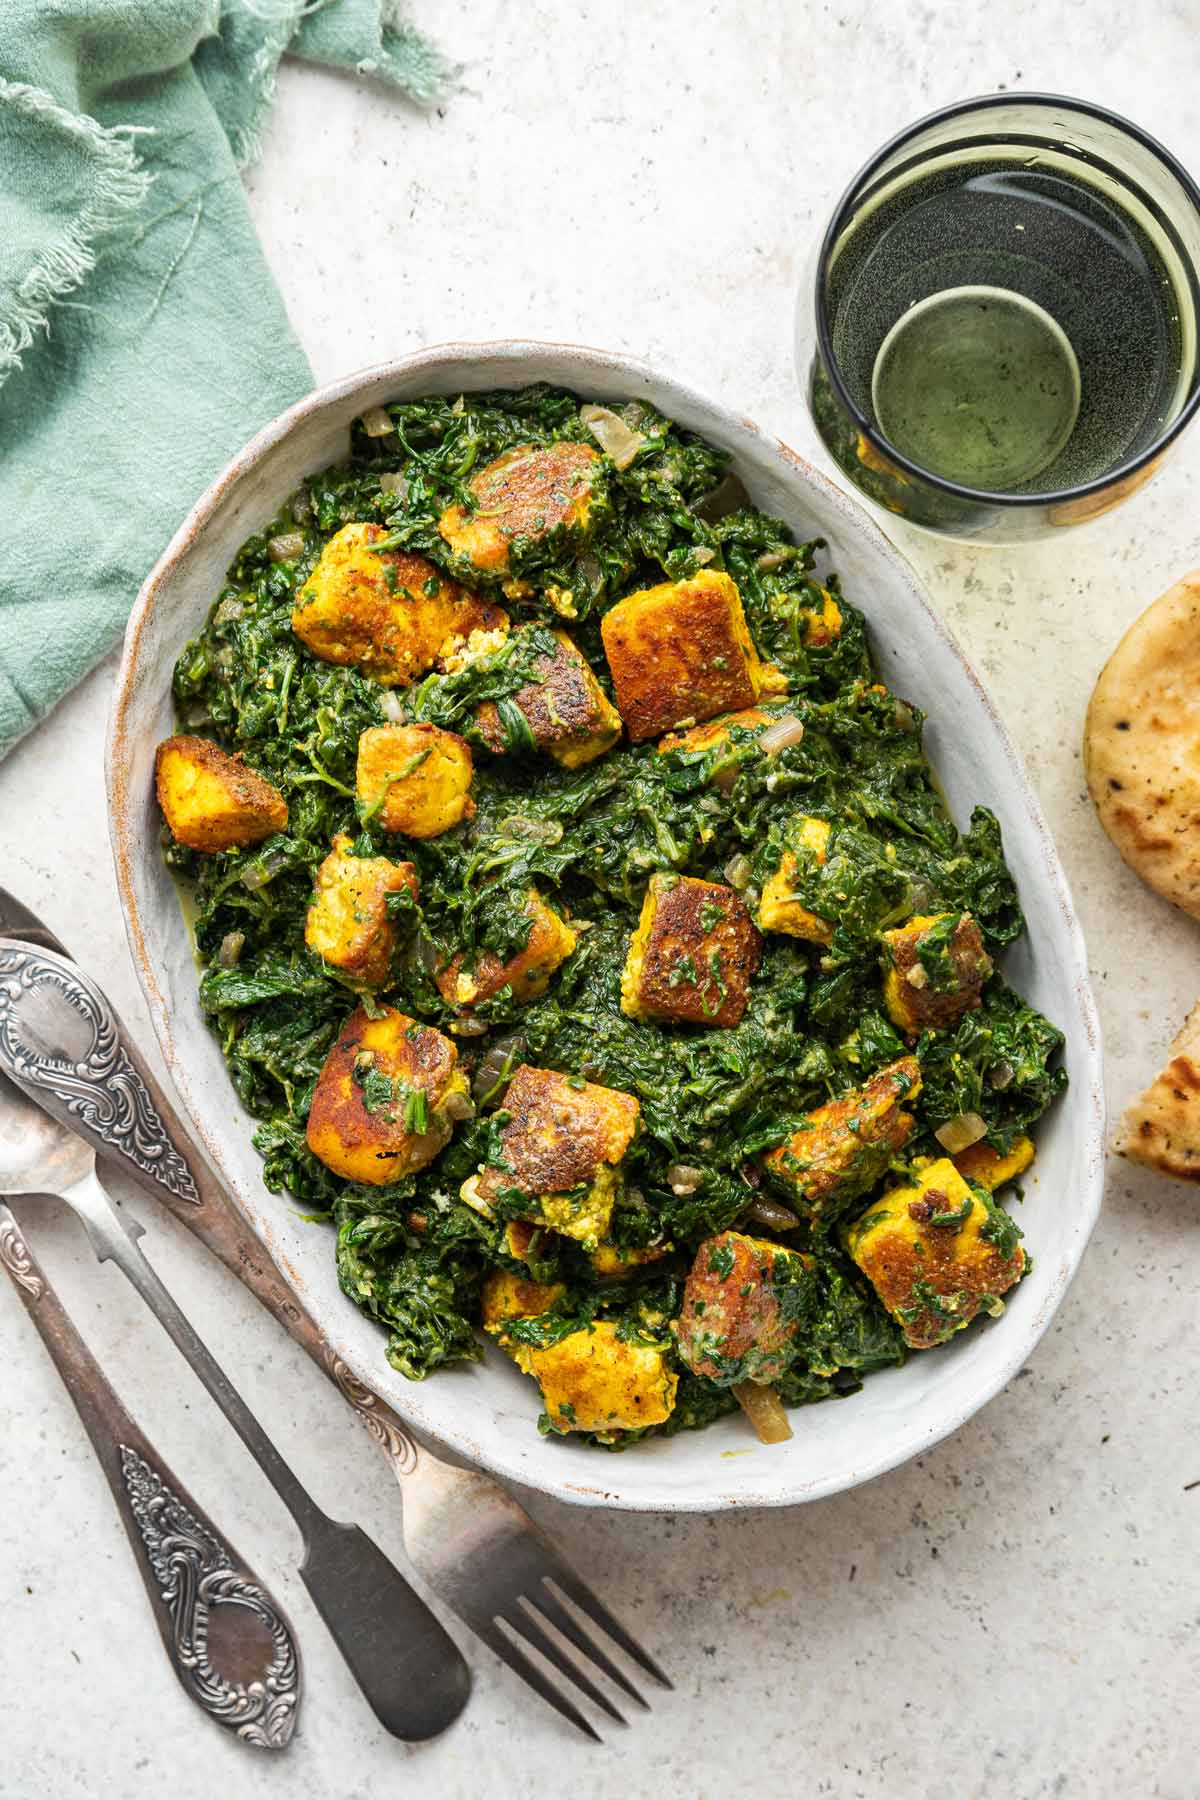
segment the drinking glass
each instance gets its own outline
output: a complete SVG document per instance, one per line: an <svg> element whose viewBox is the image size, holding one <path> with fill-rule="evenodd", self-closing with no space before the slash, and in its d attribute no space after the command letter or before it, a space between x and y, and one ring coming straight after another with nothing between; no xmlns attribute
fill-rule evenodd
<svg viewBox="0 0 1200 1800"><path fill-rule="evenodd" d="M1200 311L1200 189L1173 156L1140 128L1095 105L1059 96L998 94L957 103L915 123L875 154L840 199L821 245L815 279L801 291L797 325L798 364L816 428L841 470L867 497L917 525L978 541L1008 542L1046 535L1104 513L1146 483L1200 407L1197 331Z"/></svg>

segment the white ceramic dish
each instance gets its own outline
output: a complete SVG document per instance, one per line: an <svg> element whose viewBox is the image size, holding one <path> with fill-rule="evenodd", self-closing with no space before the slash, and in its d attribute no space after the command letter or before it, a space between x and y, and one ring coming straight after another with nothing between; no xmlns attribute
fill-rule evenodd
<svg viewBox="0 0 1200 1800"><path fill-rule="evenodd" d="M246 447L199 502L142 588L128 631L109 732L108 778L113 846L131 947L168 1066L209 1155L347 1364L418 1428L496 1473L575 1503L638 1509L693 1510L788 1504L827 1496L883 1473L946 1436L994 1396L1024 1363L1061 1301L1098 1215L1102 1181L1103 1111L1099 1038L1082 937L1057 855L1014 748L981 685L928 603L909 565L857 505L782 444L690 388L616 355L568 346L504 342L436 347L330 384L282 415ZM926 743L958 818L979 800L997 812L1031 929L1005 965L1016 984L1066 1031L1071 1087L1040 1127L1037 1171L1019 1215L1035 1264L1000 1320L975 1327L951 1345L869 1378L861 1394L794 1413L795 1438L778 1448L756 1445L740 1417L615 1455L537 1434L537 1389L499 1354L412 1385L389 1368L382 1335L337 1289L331 1234L264 1189L250 1129L197 1002L197 973L175 890L158 853L160 822L151 792L154 746L173 729L169 675L178 651L198 629L238 547L305 477L344 454L349 423L369 405L425 395L521 385L546 380L599 400L639 396L728 451L758 506L785 519L800 537L824 536L848 597L864 607L883 677L931 714Z"/></svg>

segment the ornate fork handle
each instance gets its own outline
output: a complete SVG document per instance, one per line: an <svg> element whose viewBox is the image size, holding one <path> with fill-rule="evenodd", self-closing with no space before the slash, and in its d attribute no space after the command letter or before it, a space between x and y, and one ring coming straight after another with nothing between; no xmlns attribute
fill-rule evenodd
<svg viewBox="0 0 1200 1800"><path fill-rule="evenodd" d="M124 1407L39 1266L10 1208L0 1203L0 1259L64 1381L104 1470L172 1667L189 1698L210 1718L257 1748L284 1749L293 1734L300 1694L300 1661L290 1625L273 1598L166 1465ZM210 1645L210 1626L222 1608L219 1657Z"/></svg>

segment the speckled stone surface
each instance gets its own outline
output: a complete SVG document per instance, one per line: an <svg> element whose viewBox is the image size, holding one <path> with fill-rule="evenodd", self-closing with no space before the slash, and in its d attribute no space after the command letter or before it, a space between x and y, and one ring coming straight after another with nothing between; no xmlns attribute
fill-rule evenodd
<svg viewBox="0 0 1200 1800"><path fill-rule="evenodd" d="M529 1506L676 1675L677 1689L602 1748L585 1746L470 1641L476 1693L463 1720L435 1745L406 1749L377 1729L293 1573L297 1542L270 1489L113 1271L96 1268L78 1230L51 1205L20 1210L121 1389L161 1448L289 1606L303 1644L309 1686L297 1740L280 1760L233 1745L194 1716L169 1675L102 1478L64 1393L13 1296L0 1287L7 1420L0 1438L0 1690L6 1699L0 1781L3 1800L213 1799L364 1800L366 1796L761 1795L1194 1798L1200 1791L1194 1730L1200 1470L1196 1283L1200 1198L1117 1165L1090 1254L1050 1333L1010 1388L952 1440L874 1485L803 1510L675 1520ZM1142 10L1131 49L1129 9L1107 1L906 6L737 4L421 0L417 17L464 60L463 89L443 115L419 116L380 91L290 68L250 195L268 252L320 378L441 338L519 335L580 340L637 353L734 402L809 454L815 450L791 369L794 292L833 197L877 142L933 105L1003 85L1080 93L1132 115L1200 167L1194 80L1198 17L1188 0ZM1112 642L1144 605L1200 558L1200 435L1135 502L1095 525L1031 549L978 551L896 532L999 700L1050 815L1082 910L1107 1038L1112 1105L1148 1079L1200 986L1199 927L1141 888L1098 831L1083 789L1078 736L1090 686ZM100 756L112 664L89 680L0 771L0 876L60 930L148 1041L115 901L103 816ZM399 1499L384 1463L275 1325L173 1225L133 1197L154 1258L324 1504L402 1556Z"/></svg>

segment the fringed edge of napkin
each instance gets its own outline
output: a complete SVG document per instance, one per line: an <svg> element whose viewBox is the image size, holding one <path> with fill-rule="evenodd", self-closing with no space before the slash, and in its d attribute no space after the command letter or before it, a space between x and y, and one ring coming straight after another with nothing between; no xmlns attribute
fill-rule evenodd
<svg viewBox="0 0 1200 1800"><path fill-rule="evenodd" d="M42 250L0 312L0 383L21 365L22 356L33 346L37 332L49 330L50 308L80 287L96 265L98 242L141 208L153 178L138 160L132 139L140 133L135 127L105 128L89 116L70 112L44 90L0 79L0 107L8 106L54 125L57 129L78 139L93 159L93 192L55 241Z"/></svg>
<svg viewBox="0 0 1200 1800"><path fill-rule="evenodd" d="M344 0L308 0L244 0L263 34L245 74L249 105L248 117L240 121L225 119L236 166L243 171L260 158L265 123L276 99L279 66L284 54L392 83L418 105L429 106L451 93L458 71L407 19L403 0L377 0L377 7L357 9L343 39L340 29L349 6Z"/></svg>

